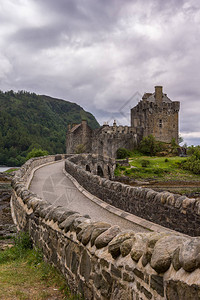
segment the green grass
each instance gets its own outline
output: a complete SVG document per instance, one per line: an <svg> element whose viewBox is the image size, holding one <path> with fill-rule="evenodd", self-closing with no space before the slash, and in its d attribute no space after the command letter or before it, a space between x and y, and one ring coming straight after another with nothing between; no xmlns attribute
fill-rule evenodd
<svg viewBox="0 0 200 300"><path fill-rule="evenodd" d="M64 277L53 267L45 262L40 251L36 249L32 249L29 237L25 234L20 234L15 240L15 244L13 247L0 252L0 299L5 300L17 299L22 300L26 300L31 299L35 300L50 299L69 299L67 300L83 299L78 296L72 294L66 284Z"/></svg>
<svg viewBox="0 0 200 300"><path fill-rule="evenodd" d="M115 171L115 176L128 176L135 179L143 179L156 180L163 181L161 180L174 181L182 181L186 180L189 181L196 180L200 180L200 175L196 175L188 171L181 169L180 164L186 159L183 157L158 157L140 156L136 155L129 159L130 167L118 166ZM145 164L144 161L149 162Z"/></svg>
<svg viewBox="0 0 200 300"><path fill-rule="evenodd" d="M5 173L10 173L18 170L20 168L11 168L7 170L6 169Z"/></svg>

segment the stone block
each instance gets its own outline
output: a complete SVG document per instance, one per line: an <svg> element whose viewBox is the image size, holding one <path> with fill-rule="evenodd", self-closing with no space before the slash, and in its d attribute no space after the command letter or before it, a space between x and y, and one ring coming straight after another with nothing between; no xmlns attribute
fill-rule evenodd
<svg viewBox="0 0 200 300"><path fill-rule="evenodd" d="M193 238L189 239L182 244L180 248L179 260L181 265L184 269L185 271L189 272L193 271L200 266L200 238Z"/></svg>
<svg viewBox="0 0 200 300"><path fill-rule="evenodd" d="M163 297L164 295L164 286L163 277L161 276L155 275L151 275L150 283L150 287L154 290L161 296Z"/></svg>
<svg viewBox="0 0 200 300"><path fill-rule="evenodd" d="M120 251L122 256L124 257L128 255L131 251L133 243L133 239L131 238L132 239L128 239L123 242L122 243L120 246Z"/></svg>
<svg viewBox="0 0 200 300"><path fill-rule="evenodd" d="M102 268L109 268L109 265L108 261L104 259L100 259L100 264Z"/></svg>
<svg viewBox="0 0 200 300"><path fill-rule="evenodd" d="M160 239L155 245L150 263L152 268L157 272L160 273L166 272L170 266L172 258L173 253L183 242L186 238L177 235L177 236L171 235L173 236L167 236Z"/></svg>
<svg viewBox="0 0 200 300"><path fill-rule="evenodd" d="M148 240L147 236L144 234L135 234L133 241L131 253L130 254L132 259L137 262L140 259L144 252L145 251Z"/></svg>
<svg viewBox="0 0 200 300"><path fill-rule="evenodd" d="M71 215L61 223L60 222L59 227L60 229L66 231L64 232L68 232L72 223L76 218L80 217L80 214L76 213L76 214Z"/></svg>
<svg viewBox="0 0 200 300"><path fill-rule="evenodd" d="M172 264L175 270L177 271L181 268L181 264L179 259L180 247L178 247L174 252L172 258Z"/></svg>
<svg viewBox="0 0 200 300"><path fill-rule="evenodd" d="M152 295L147 289L142 286L141 288L141 292L146 296L146 298L150 300L151 298L152 300Z"/></svg>
<svg viewBox="0 0 200 300"><path fill-rule="evenodd" d="M87 251L85 250L84 250L81 258L80 267L80 274L84 277L86 281L88 281L90 276L91 270L91 260L89 256Z"/></svg>
<svg viewBox="0 0 200 300"><path fill-rule="evenodd" d="M167 282L166 289L166 299L169 300L199 300L200 298L200 290L199 286L195 285L196 284L191 285L191 286L182 282L170 280L171 281Z"/></svg>
<svg viewBox="0 0 200 300"><path fill-rule="evenodd" d="M122 276L121 271L118 267L117 269L112 263L111 266L111 274L119 278L123 277Z"/></svg>
<svg viewBox="0 0 200 300"><path fill-rule="evenodd" d="M110 241L120 232L120 230L119 226L115 225L111 227L97 237L95 241L95 245L98 249L107 246Z"/></svg>
<svg viewBox="0 0 200 300"><path fill-rule="evenodd" d="M134 274L141 279L144 280L144 276L143 272L142 272L136 268L134 268L133 271Z"/></svg>
<svg viewBox="0 0 200 300"><path fill-rule="evenodd" d="M71 268L72 274L73 272L76 276L77 273L79 264L80 258L77 253L78 252L73 251L71 254Z"/></svg>
<svg viewBox="0 0 200 300"><path fill-rule="evenodd" d="M134 282L135 279L134 279L133 275L129 273L123 272L122 280L123 279L125 281L130 282Z"/></svg>
<svg viewBox="0 0 200 300"><path fill-rule="evenodd" d="M112 255L113 258L117 258L121 253L120 248L121 244L126 240L132 238L130 237L134 237L134 233L129 232L127 233L121 233L116 236L109 244L108 248L108 252Z"/></svg>
<svg viewBox="0 0 200 300"><path fill-rule="evenodd" d="M58 223L59 224L63 222L71 215L78 214L76 211L68 210L65 209L65 212L61 215L59 217L57 221Z"/></svg>
<svg viewBox="0 0 200 300"><path fill-rule="evenodd" d="M95 224L95 226L92 232L91 237L91 245L93 246L97 237L107 230L107 229L111 227L111 225L107 223L102 222L98 222L98 224Z"/></svg>

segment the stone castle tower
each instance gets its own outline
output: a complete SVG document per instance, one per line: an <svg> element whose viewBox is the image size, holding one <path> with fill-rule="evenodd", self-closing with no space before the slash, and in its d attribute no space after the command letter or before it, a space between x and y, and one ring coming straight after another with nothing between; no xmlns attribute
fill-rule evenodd
<svg viewBox="0 0 200 300"><path fill-rule="evenodd" d="M170 143L173 137L178 143L178 132L179 134L178 125L178 115L180 107L180 102L176 101L171 101L167 96L167 94L164 94L162 90L162 86L155 86L155 93L145 93L142 98L142 99L135 107L131 109L131 127L139 128L143 128L143 136L153 135L156 139L160 141Z"/></svg>
<svg viewBox="0 0 200 300"><path fill-rule="evenodd" d="M158 140L163 142L170 143L173 137L178 143L178 116L180 105L180 103L176 101L171 101L162 90L162 86L155 86L155 93L145 93L142 98L142 99L135 107L131 109L131 126L119 126L114 122L112 127L106 124L97 129L93 130L88 126L86 121L82 121L82 123L73 126L69 125L66 140L66 153L68 154L76 152L80 145L81 145L85 152L90 152L111 157L115 157L118 148L126 148L131 150L138 145L142 138L151 134Z"/></svg>

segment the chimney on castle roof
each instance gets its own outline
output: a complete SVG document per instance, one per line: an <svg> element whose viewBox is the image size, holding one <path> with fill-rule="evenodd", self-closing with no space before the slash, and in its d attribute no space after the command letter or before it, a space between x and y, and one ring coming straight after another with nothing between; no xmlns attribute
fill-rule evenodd
<svg viewBox="0 0 200 300"><path fill-rule="evenodd" d="M163 95L162 88L164 87L160 86L155 86L155 101L158 103L162 103L162 99Z"/></svg>

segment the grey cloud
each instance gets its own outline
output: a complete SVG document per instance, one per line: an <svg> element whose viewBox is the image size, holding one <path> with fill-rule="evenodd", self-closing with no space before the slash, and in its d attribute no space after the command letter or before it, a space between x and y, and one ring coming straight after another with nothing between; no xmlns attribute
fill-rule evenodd
<svg viewBox="0 0 200 300"><path fill-rule="evenodd" d="M30 5L34 4L32 13L29 9L24 24L20 4L16 8L16 13L11 15L1 15L0 34L3 38L0 41L0 61L3 69L0 73L1 89L24 89L76 102L95 115L100 122L106 121L116 118L119 123L128 124L129 120L121 114L120 109L135 92L153 92L155 85L160 84L164 85L164 90L172 100L181 101L181 107L180 126L181 132L200 132L199 110L200 106L199 65L200 37L200 4L198 0L171 0L167 1L155 0L134 1L130 0L100 0L58 0L29 0ZM130 107L135 105L137 101L133 100L126 108L124 113L128 115ZM196 142L199 138L187 136L187 140ZM28 2L21 1L21 5ZM6 7L7 2L3 0Z"/></svg>

